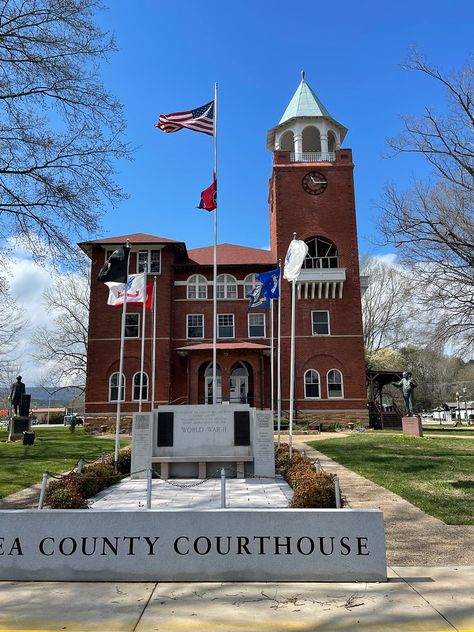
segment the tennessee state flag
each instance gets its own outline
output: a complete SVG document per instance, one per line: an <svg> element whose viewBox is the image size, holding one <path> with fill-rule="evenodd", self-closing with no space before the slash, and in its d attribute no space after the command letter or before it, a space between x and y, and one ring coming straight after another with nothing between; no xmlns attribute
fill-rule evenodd
<svg viewBox="0 0 474 632"><path fill-rule="evenodd" d="M211 211L217 208L217 182L215 179L212 184L208 188L201 192L201 197L200 202L197 208L203 209L204 210Z"/></svg>

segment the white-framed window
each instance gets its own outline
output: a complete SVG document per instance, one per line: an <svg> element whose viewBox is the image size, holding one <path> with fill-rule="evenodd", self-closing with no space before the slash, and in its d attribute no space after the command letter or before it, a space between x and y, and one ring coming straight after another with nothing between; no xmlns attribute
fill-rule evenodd
<svg viewBox="0 0 474 632"><path fill-rule="evenodd" d="M222 274L217 277L216 284L216 293L217 299L237 299L237 280L231 275L226 274Z"/></svg>
<svg viewBox="0 0 474 632"><path fill-rule="evenodd" d="M248 313L248 334L249 338L265 338L265 313Z"/></svg>
<svg viewBox="0 0 474 632"><path fill-rule="evenodd" d="M312 335L330 335L329 312L325 310L319 310L317 311L312 311Z"/></svg>
<svg viewBox="0 0 474 632"><path fill-rule="evenodd" d="M310 369L305 372L304 377L305 399L320 399L321 395L320 388L320 376L318 372L314 369Z"/></svg>
<svg viewBox="0 0 474 632"><path fill-rule="evenodd" d="M344 398L343 385L343 377L341 372L337 369L330 369L327 374L327 390L328 398Z"/></svg>
<svg viewBox="0 0 474 632"><path fill-rule="evenodd" d="M187 281L187 299L195 300L196 299L207 299L207 280L204 276L196 274L189 277Z"/></svg>
<svg viewBox="0 0 474 632"><path fill-rule="evenodd" d="M244 297L246 297L248 292L249 292L254 289L257 285L261 285L261 282L257 281L256 279L256 275L257 274L254 273L247 275L244 280Z"/></svg>
<svg viewBox="0 0 474 632"><path fill-rule="evenodd" d="M109 379L109 401L118 401L119 385L119 372L114 372L116 373L112 373ZM121 396L120 401L124 401L125 383L125 377L122 373L122 383Z"/></svg>
<svg viewBox="0 0 474 632"><path fill-rule="evenodd" d="M217 334L218 338L234 338L234 314L218 314L218 330Z"/></svg>
<svg viewBox="0 0 474 632"><path fill-rule="evenodd" d="M140 372L136 372L133 378L132 395L133 401L140 401ZM142 384L142 401L148 401L148 375L145 373L143 373Z"/></svg>
<svg viewBox="0 0 474 632"><path fill-rule="evenodd" d="M143 250L139 250L137 254L137 273L143 272L146 264L147 269L147 273L152 273L159 274L161 271L161 249L145 249Z"/></svg>
<svg viewBox="0 0 474 632"><path fill-rule="evenodd" d="M187 314L187 338L197 338L201 339L204 338L204 314Z"/></svg>
<svg viewBox="0 0 474 632"><path fill-rule="evenodd" d="M125 337L130 338L138 338L140 334L140 313L131 313L126 315L125 320Z"/></svg>

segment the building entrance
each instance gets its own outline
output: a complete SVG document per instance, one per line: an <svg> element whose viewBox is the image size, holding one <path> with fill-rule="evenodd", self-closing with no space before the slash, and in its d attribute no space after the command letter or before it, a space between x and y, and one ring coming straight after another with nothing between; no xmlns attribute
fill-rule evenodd
<svg viewBox="0 0 474 632"><path fill-rule="evenodd" d="M211 362L206 369L205 374L205 402L208 404L213 404L213 366ZM219 366L217 366L216 373L216 403L222 403L222 387L221 370Z"/></svg>
<svg viewBox="0 0 474 632"><path fill-rule="evenodd" d="M249 380L248 371L242 363L239 363L233 367L230 377L230 403L247 403L248 395L248 384Z"/></svg>

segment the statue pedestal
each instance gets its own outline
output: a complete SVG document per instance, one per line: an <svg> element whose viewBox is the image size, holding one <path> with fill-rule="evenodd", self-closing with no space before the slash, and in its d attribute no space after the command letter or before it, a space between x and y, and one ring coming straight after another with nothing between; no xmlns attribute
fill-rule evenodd
<svg viewBox="0 0 474 632"><path fill-rule="evenodd" d="M27 416L13 416L10 423L9 441L19 440L23 438L23 432L26 431L31 432L31 417Z"/></svg>
<svg viewBox="0 0 474 632"><path fill-rule="evenodd" d="M413 416L411 417L402 417L402 427L404 435L412 435L422 437L423 435L423 431L420 416Z"/></svg>

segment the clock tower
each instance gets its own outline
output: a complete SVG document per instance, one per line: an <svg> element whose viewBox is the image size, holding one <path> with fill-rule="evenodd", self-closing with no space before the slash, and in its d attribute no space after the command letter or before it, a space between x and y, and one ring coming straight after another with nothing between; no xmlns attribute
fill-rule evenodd
<svg viewBox="0 0 474 632"><path fill-rule="evenodd" d="M307 243L309 250L297 283L296 320L295 405L298 418L314 418L324 422L349 423L368 422L361 306L361 285L359 275L352 151L341 147L348 130L333 118L306 81L303 72L301 82L277 126L268 131L267 147L273 154L273 168L269 188L271 248L275 258L283 261L293 235ZM282 358L290 358L290 284L282 279ZM288 410L289 373L282 369L282 410Z"/></svg>

